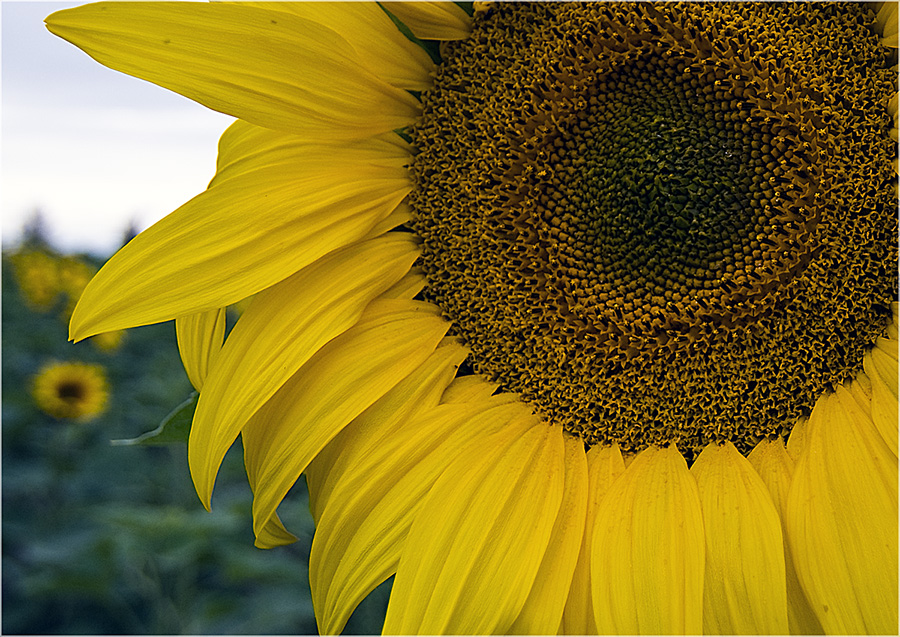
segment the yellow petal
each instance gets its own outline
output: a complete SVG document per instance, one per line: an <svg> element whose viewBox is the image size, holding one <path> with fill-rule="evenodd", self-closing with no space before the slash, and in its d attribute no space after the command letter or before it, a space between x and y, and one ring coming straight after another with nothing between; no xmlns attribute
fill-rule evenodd
<svg viewBox="0 0 900 637"><path fill-rule="evenodd" d="M651 447L639 454L603 498L596 519L591 572L595 617L600 634L698 634L702 632L703 589L705 557L704 529L697 486L684 459L674 445L664 449Z"/></svg>
<svg viewBox="0 0 900 637"><path fill-rule="evenodd" d="M710 444L700 453L690 470L696 479L700 497L706 541L706 561L703 591L703 633L708 634L786 634L788 629L785 570L782 534L779 515L765 485L748 461L737 450L731 442L722 445Z"/></svg>
<svg viewBox="0 0 900 637"><path fill-rule="evenodd" d="M327 344L284 385L247 423L242 431L245 465L254 495L253 507L254 531L257 537L273 517L278 505L310 462L339 431L425 361L435 349L449 326L439 315L437 308L422 302L380 299L370 304L359 323Z"/></svg>
<svg viewBox="0 0 900 637"><path fill-rule="evenodd" d="M897 318L894 314L894 320L887 325L885 332L888 340L893 341L895 352L896 350L896 343L900 334L898 331L897 322Z"/></svg>
<svg viewBox="0 0 900 637"><path fill-rule="evenodd" d="M311 143L296 135L254 125L238 119L228 127L219 140L216 170L216 174L210 185L216 184L233 176L238 176L264 166L283 165L301 175L307 171L316 169L324 161L328 172L338 179L346 180L349 175L341 174L341 168L349 163L354 165L359 164L369 169L380 166L394 171L383 171L387 174L403 174L396 169L402 169L410 162L411 147L397 135L391 134L359 142L347 142L335 145L323 140L317 140Z"/></svg>
<svg viewBox="0 0 900 637"><path fill-rule="evenodd" d="M326 633L340 632L351 613L367 593L395 572L411 525L429 491L446 468L476 440L483 440L514 422L533 419L523 404L491 399L477 404L444 405L412 416L394 427L384 426L391 423L362 417L345 429L328 447L349 442L347 453L339 456L340 469L328 501L319 519L310 557L310 583L320 630ZM375 444L366 444L372 435Z"/></svg>
<svg viewBox="0 0 900 637"><path fill-rule="evenodd" d="M882 42L885 46L897 48L898 32L898 3L894 1L892 2L882 2L876 17L876 26L878 30L884 37Z"/></svg>
<svg viewBox="0 0 900 637"><path fill-rule="evenodd" d="M897 460L872 422L843 387L838 387L836 393L824 395L817 403L810 418L806 447L797 464L788 499L787 516L788 538L800 581L826 633L847 634L897 634L898 563L897 554Z"/></svg>
<svg viewBox="0 0 900 637"><path fill-rule="evenodd" d="M478 375L468 375L457 378L449 385L442 398L442 402L447 403L465 402L485 400L495 392L498 387L496 383L490 382Z"/></svg>
<svg viewBox="0 0 900 637"><path fill-rule="evenodd" d="M383 6L410 28L414 35L421 39L444 40L457 40L466 39L472 31L471 18L454 2L420 2L391 2Z"/></svg>
<svg viewBox="0 0 900 637"><path fill-rule="evenodd" d="M406 89L423 91L431 87L434 64L425 50L412 42L401 33L378 4L363 2L272 2L252 4L270 9L289 12L324 25L341 35L357 53L361 62L371 71L394 86Z"/></svg>
<svg viewBox="0 0 900 637"><path fill-rule="evenodd" d="M863 371L857 373L855 381L850 384L849 389L851 394L854 398L859 406L866 412L871 413L872 393L872 382L868 375Z"/></svg>
<svg viewBox="0 0 900 637"><path fill-rule="evenodd" d="M438 444L443 433L439 428L418 426L420 414L436 406L442 391L467 353L463 347L445 339L445 343L432 354L427 361L364 412L338 434L309 465L306 473L310 491L310 506L316 521L316 530L310 555L310 585L320 633L338 634L358 603L372 590L394 572L412 516L429 485L421 485L422 475L411 476L423 455L428 457L427 446ZM409 491L399 484L410 478L419 480L408 484L425 490L410 500L397 501L396 494L406 496Z"/></svg>
<svg viewBox="0 0 900 637"><path fill-rule="evenodd" d="M550 541L530 594L519 616L506 632L510 634L555 634L560 626L579 556L584 532L589 492L589 475L584 445L580 438L565 434L565 483L562 502L551 535Z"/></svg>
<svg viewBox="0 0 900 637"><path fill-rule="evenodd" d="M626 469L618 445L611 446L595 445L586 454L589 476L589 482L585 523L580 542L579 556L559 630L563 634L579 635L596 634L597 628L593 608L591 576L591 569L593 534L596 515L601 501L614 482Z"/></svg>
<svg viewBox="0 0 900 637"><path fill-rule="evenodd" d="M794 460L790 457L781 441L762 440L747 457L750 463L768 489L779 515L783 537L783 547L785 559L785 566L789 633L797 635L825 634L803 591L798 578L786 534L785 520L787 500L794 468Z"/></svg>
<svg viewBox="0 0 900 637"><path fill-rule="evenodd" d="M419 268L412 268L403 278L380 295L383 298L412 299L418 295L424 288L426 284L426 279L423 271Z"/></svg>
<svg viewBox="0 0 900 637"><path fill-rule="evenodd" d="M898 360L898 342L896 338L886 338L880 337L876 339L875 347L880 351L895 361Z"/></svg>
<svg viewBox="0 0 900 637"><path fill-rule="evenodd" d="M295 542L299 539L286 529L277 514L271 518L269 522L261 531L256 539L256 546L260 548L272 548L289 544Z"/></svg>
<svg viewBox="0 0 900 637"><path fill-rule="evenodd" d="M130 2L101 2L56 12L45 20L50 31L72 43L106 66L173 90L208 107L258 125L304 135L307 139L359 139L404 127L413 122L419 111L419 104L410 94L387 83L367 70L347 40L322 24L287 13L238 4Z"/></svg>
<svg viewBox="0 0 900 637"><path fill-rule="evenodd" d="M374 166L359 147L371 148L374 143L338 148L292 145L289 149L265 147L265 153L243 155L243 160L228 163L210 188L133 239L105 264L86 288L73 315L69 332L78 340L99 332L153 323L230 305L282 280L335 249L367 237L375 225L394 210L412 187L405 169Z"/></svg>
<svg viewBox="0 0 900 637"><path fill-rule="evenodd" d="M239 320L221 351L201 393L190 434L188 452L191 473L200 499L208 508L216 474L224 456L249 418L296 372L324 345L357 322L370 301L402 278L419 254L412 234L392 233L332 253L285 280L259 293Z"/></svg>
<svg viewBox="0 0 900 637"><path fill-rule="evenodd" d="M369 232L369 236L377 236L395 229L411 220L411 210L406 202L401 202L391 213L377 222Z"/></svg>
<svg viewBox="0 0 900 637"><path fill-rule="evenodd" d="M371 460L376 455L383 455L384 445L396 444L397 430L410 426L413 416L437 406L444 388L451 382L458 365L467 354L467 350L450 338L446 338L423 364L376 402L339 433L314 459L305 471L310 493L310 509L317 522L334 498L333 493L337 486L351 480L351 476L364 475L364 469L378 470L382 465Z"/></svg>
<svg viewBox="0 0 900 637"><path fill-rule="evenodd" d="M222 347L226 323L225 318L226 308L220 308L178 318L175 323L177 342L180 356L190 382L197 391L201 390L209 370Z"/></svg>
<svg viewBox="0 0 900 637"><path fill-rule="evenodd" d="M787 451L795 462L800 458L805 448L808 425L808 419L802 418L796 422L792 428L786 444Z"/></svg>
<svg viewBox="0 0 900 637"><path fill-rule="evenodd" d="M384 634L469 634L506 633L526 601L546 551L562 499L565 453L562 429L538 421L528 428L511 427L487 441L477 441L440 476L413 522L396 575L384 625Z"/></svg>
<svg viewBox="0 0 900 637"><path fill-rule="evenodd" d="M898 364L896 356L896 342L879 339L885 341L885 345L877 346L865 355L863 362L865 372L871 384L872 399L871 404L871 414L874 424L896 457L898 449ZM894 347L890 347L890 343L894 343Z"/></svg>

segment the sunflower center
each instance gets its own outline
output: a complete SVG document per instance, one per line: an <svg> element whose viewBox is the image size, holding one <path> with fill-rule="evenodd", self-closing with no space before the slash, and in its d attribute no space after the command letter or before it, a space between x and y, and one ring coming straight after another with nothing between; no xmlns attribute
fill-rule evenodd
<svg viewBox="0 0 900 637"><path fill-rule="evenodd" d="M893 157L886 106L893 88L885 52L868 29L872 18L863 7L590 3L511 4L479 14L472 37L448 47L433 89L423 96L424 114L416 130L414 224L424 243L423 264L430 280L425 294L443 308L473 352L471 366L531 401L540 412L590 443L615 441L629 450L676 441L687 453L713 440L731 440L745 450L762 437L783 435L829 384L840 383L861 367L862 353L884 326L896 288L896 252L890 164ZM856 94L864 97L851 109L844 102ZM810 37L810 23L829 37Z"/></svg>
<svg viewBox="0 0 900 637"><path fill-rule="evenodd" d="M62 382L57 388L57 394L60 399L66 402L76 402L82 400L84 397L85 388L82 383L74 382Z"/></svg>

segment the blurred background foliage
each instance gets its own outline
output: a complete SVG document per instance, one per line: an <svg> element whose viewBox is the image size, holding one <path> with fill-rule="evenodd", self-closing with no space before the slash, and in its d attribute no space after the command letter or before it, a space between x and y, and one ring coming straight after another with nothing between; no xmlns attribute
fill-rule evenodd
<svg viewBox="0 0 900 637"><path fill-rule="evenodd" d="M157 427L170 411L190 396L192 389L180 364L172 323L142 327L101 339L69 344L66 324L78 294L103 261L89 255L60 255L33 230L21 244L3 253L2 274L2 632L22 634L300 634L317 632L306 573L313 530L304 479L298 482L279 512L287 527L300 538L296 544L267 551L254 548L250 514L251 496L244 471L239 442L229 451L219 475L211 513L205 512L193 490L188 473L185 444L116 446L110 440L135 438ZM102 414L75 419L55 418L40 410L30 389L41 368L54 361L87 363L105 371L109 398ZM390 586L386 583L367 598L348 623L346 634L377 634L381 629Z"/></svg>

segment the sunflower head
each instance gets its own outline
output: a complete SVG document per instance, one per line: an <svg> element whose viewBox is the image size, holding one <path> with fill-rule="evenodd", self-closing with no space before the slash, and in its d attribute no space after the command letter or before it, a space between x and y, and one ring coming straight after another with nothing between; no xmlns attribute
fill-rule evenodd
<svg viewBox="0 0 900 637"><path fill-rule="evenodd" d="M32 382L32 396L40 409L54 418L87 421L97 417L106 409L109 395L106 374L101 366L75 362L53 362L43 366Z"/></svg>
<svg viewBox="0 0 900 637"><path fill-rule="evenodd" d="M162 85L239 119L221 137L216 173L207 190L128 243L87 287L70 323L73 338L175 318L180 353L199 397L187 447L192 479L206 507L224 454L240 436L251 489L257 546L272 547L293 541L276 510L297 479L305 473L317 528L310 555L310 585L321 630L340 633L357 604L377 585L396 574L384 628L387 633L889 633L897 630L897 4L819 3L480 3L466 12L456 3L391 3L100 3L54 14L47 26L106 65ZM226 308L253 297L226 338Z"/></svg>

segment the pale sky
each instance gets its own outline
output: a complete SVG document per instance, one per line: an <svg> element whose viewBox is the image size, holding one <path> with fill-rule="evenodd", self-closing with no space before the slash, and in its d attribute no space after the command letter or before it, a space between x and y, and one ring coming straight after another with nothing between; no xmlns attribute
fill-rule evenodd
<svg viewBox="0 0 900 637"><path fill-rule="evenodd" d="M214 173L217 140L232 119L154 85L104 67L73 46L47 32L42 20L53 11L82 3L38 2L4 2L0 3L2 26L2 128L0 132L0 156L3 246L10 246L21 234L22 225L37 209L43 214L52 243L64 251L87 251L106 256L120 246L122 235L132 221L142 230L204 189Z"/></svg>

